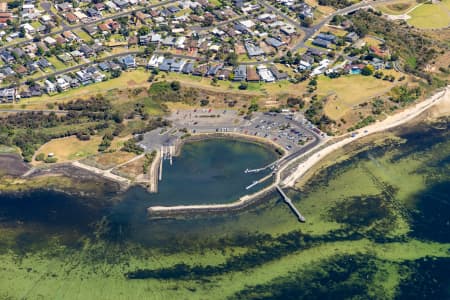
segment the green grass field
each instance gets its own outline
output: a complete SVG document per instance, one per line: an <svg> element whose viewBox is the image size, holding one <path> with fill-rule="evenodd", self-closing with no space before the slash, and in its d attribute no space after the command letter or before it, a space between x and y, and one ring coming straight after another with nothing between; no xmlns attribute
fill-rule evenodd
<svg viewBox="0 0 450 300"><path fill-rule="evenodd" d="M56 69L57 70L62 70L68 67L68 66L61 61L56 57L54 56L52 56L48 58L48 60Z"/></svg>
<svg viewBox="0 0 450 300"><path fill-rule="evenodd" d="M377 79L369 76L355 75L349 75L334 79L328 78L330 77L320 76L318 82L318 87L317 92L321 97L332 95L336 96L335 100L327 102L324 108L324 112L332 119L337 120L343 116L355 106L377 95L385 93L394 86L394 83Z"/></svg>
<svg viewBox="0 0 450 300"><path fill-rule="evenodd" d="M386 4L382 4L376 7L379 9L384 13L392 15L400 15L405 13L410 9L416 5L418 3L414 0L402 0L397 2Z"/></svg>
<svg viewBox="0 0 450 300"><path fill-rule="evenodd" d="M442 28L446 27L450 25L450 1L446 1L441 3L432 4L428 3L420 6L408 14L412 17L407 22L411 25L423 29L435 29Z"/></svg>

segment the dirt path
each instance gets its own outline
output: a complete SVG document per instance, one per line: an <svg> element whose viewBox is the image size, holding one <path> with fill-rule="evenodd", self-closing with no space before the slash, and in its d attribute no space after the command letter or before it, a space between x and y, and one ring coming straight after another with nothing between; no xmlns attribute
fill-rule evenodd
<svg viewBox="0 0 450 300"><path fill-rule="evenodd" d="M107 170L103 170L90 166L83 164L78 161L74 161L76 162L72 162L72 165L79 168L83 169L88 170L96 174L112 180L118 182L123 183L127 185L131 184L131 181L128 179L111 173L111 169Z"/></svg>

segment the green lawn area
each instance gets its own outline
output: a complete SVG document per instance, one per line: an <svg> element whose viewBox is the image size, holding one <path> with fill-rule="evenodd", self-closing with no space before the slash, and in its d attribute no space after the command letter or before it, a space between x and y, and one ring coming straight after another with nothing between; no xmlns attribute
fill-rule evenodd
<svg viewBox="0 0 450 300"><path fill-rule="evenodd" d="M216 7L220 5L222 3L218 0L209 0L211 1L207 1L214 6L216 6Z"/></svg>
<svg viewBox="0 0 450 300"><path fill-rule="evenodd" d="M83 30L80 29L73 32L78 36L78 37L82 39L86 42L88 42L92 40L92 37L87 33Z"/></svg>
<svg viewBox="0 0 450 300"><path fill-rule="evenodd" d="M78 140L74 135L69 137L61 138L52 140L41 147L36 153L44 153L46 156L49 153L54 153L59 162L63 162L73 160L81 159L81 158L95 154L98 152L98 146L101 141L101 137L97 136L92 136L89 141L82 141Z"/></svg>
<svg viewBox="0 0 450 300"><path fill-rule="evenodd" d="M415 9L409 14L412 18L407 21L410 25L423 29L435 29L442 28L446 27L450 25L450 16L449 1L446 1L446 3L441 3L431 4L429 3L422 5L416 9Z"/></svg>
<svg viewBox="0 0 450 300"><path fill-rule="evenodd" d="M80 87L50 96L48 95L44 95L40 97L35 97L27 99L22 99L21 104L27 105L27 108L45 108L47 103L52 103L56 101L66 101L89 96L110 91L116 89L123 89L141 86L148 86L147 80L149 76L149 73L143 70L139 69L131 72L123 72L121 76L117 78L102 82Z"/></svg>
<svg viewBox="0 0 450 300"><path fill-rule="evenodd" d="M40 27L41 26L43 25L38 21L35 21L30 24L34 27L32 28L35 28L36 29Z"/></svg>
<svg viewBox="0 0 450 300"><path fill-rule="evenodd" d="M402 0L397 2L386 4L382 4L376 7L379 9L384 13L392 15L398 15L406 13L407 11L416 5L418 3L414 0Z"/></svg>
<svg viewBox="0 0 450 300"><path fill-rule="evenodd" d="M62 70L68 67L67 65L66 65L62 62L56 57L54 56L52 56L48 58L48 60L56 69L57 70Z"/></svg>
<svg viewBox="0 0 450 300"><path fill-rule="evenodd" d="M450 10L450 0L442 0L442 4L444 4L447 8L448 9Z"/></svg>

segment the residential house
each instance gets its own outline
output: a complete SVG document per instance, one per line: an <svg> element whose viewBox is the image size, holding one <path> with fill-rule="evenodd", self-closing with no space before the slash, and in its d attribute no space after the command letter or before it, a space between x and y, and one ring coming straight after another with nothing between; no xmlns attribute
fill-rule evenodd
<svg viewBox="0 0 450 300"><path fill-rule="evenodd" d="M120 9L124 9L128 7L129 5L130 4L126 1L122 0L112 0L113 3Z"/></svg>
<svg viewBox="0 0 450 300"><path fill-rule="evenodd" d="M57 86L52 82L48 80L45 80L45 89L48 94L57 92Z"/></svg>
<svg viewBox="0 0 450 300"><path fill-rule="evenodd" d="M86 11L87 16L91 17L92 18L100 18L102 17L101 12L93 8L88 8Z"/></svg>
<svg viewBox="0 0 450 300"><path fill-rule="evenodd" d="M355 32L352 32L348 33L345 37L345 41L350 42L348 43L353 43L357 41L359 38L358 34Z"/></svg>
<svg viewBox="0 0 450 300"><path fill-rule="evenodd" d="M8 51L6 50L1 50L0 54L0 58L7 64L12 64L15 60L14 56Z"/></svg>
<svg viewBox="0 0 450 300"><path fill-rule="evenodd" d="M303 20L308 18L312 19L314 16L313 8L309 5L306 3L300 3L299 7L298 5L299 15L300 19L304 19Z"/></svg>
<svg viewBox="0 0 450 300"><path fill-rule="evenodd" d="M156 68L158 68L160 64L164 61L164 56L162 55L152 55L152 56L148 62L147 67L147 68L151 69Z"/></svg>
<svg viewBox="0 0 450 300"><path fill-rule="evenodd" d="M91 83L92 83L92 79L91 74L87 72L84 70L80 70L75 73L77 78L78 78L79 82L83 85L87 85Z"/></svg>
<svg viewBox="0 0 450 300"><path fill-rule="evenodd" d="M93 49L87 45L85 44L84 44L80 46L79 51L83 53L85 57L90 57L94 55L95 53Z"/></svg>
<svg viewBox="0 0 450 300"><path fill-rule="evenodd" d="M60 91L65 91L69 89L70 87L70 86L69 82L68 82L62 78L57 78L56 81L57 89Z"/></svg>
<svg viewBox="0 0 450 300"><path fill-rule="evenodd" d="M187 74L188 74L192 73L194 68L194 64L190 62L188 62L183 66L182 73Z"/></svg>
<svg viewBox="0 0 450 300"><path fill-rule="evenodd" d="M162 62L161 62L159 66L159 70L167 72L170 71L171 67L172 63L173 65L174 59L172 58L164 58Z"/></svg>
<svg viewBox="0 0 450 300"><path fill-rule="evenodd" d="M43 40L46 45L50 47L56 45L56 40L53 38L49 36L48 36L43 39Z"/></svg>
<svg viewBox="0 0 450 300"><path fill-rule="evenodd" d="M233 81L245 81L247 77L246 66L244 65L240 65L234 69L233 74L234 74Z"/></svg>
<svg viewBox="0 0 450 300"><path fill-rule="evenodd" d="M71 24L74 24L78 22L79 20L79 18L74 14L70 12L69 12L65 14L65 17L67 21Z"/></svg>
<svg viewBox="0 0 450 300"><path fill-rule="evenodd" d="M248 41L245 42L245 46L247 53L247 55L250 57L255 57L260 56L265 54L265 53L260 47L255 45L252 43Z"/></svg>
<svg viewBox="0 0 450 300"><path fill-rule="evenodd" d="M271 66L270 69L271 72L276 80L283 80L288 79L288 75L289 74L278 71L278 70L275 66Z"/></svg>
<svg viewBox="0 0 450 300"><path fill-rule="evenodd" d="M73 6L71 2L64 2L56 4L56 7L59 11L64 12L70 12L73 8Z"/></svg>
<svg viewBox="0 0 450 300"><path fill-rule="evenodd" d="M177 59L173 61L170 68L170 71L175 72L181 72L183 68L186 63L186 60L182 59Z"/></svg>
<svg viewBox="0 0 450 300"><path fill-rule="evenodd" d="M285 45L285 43L278 39L270 37L267 37L265 40L266 43L271 46L277 49L278 49L284 45Z"/></svg>
<svg viewBox="0 0 450 300"><path fill-rule="evenodd" d="M260 78L258 74L253 66L247 66L246 72L247 74L247 81L252 82L256 82L260 80Z"/></svg>
<svg viewBox="0 0 450 300"><path fill-rule="evenodd" d="M132 69L136 68L136 64L135 57L131 55L127 55L127 56L122 57L118 59L119 61L125 69Z"/></svg>
<svg viewBox="0 0 450 300"><path fill-rule="evenodd" d="M52 67L52 65L49 61L44 58L42 58L37 61L38 66L42 69L46 69Z"/></svg>
<svg viewBox="0 0 450 300"><path fill-rule="evenodd" d="M8 88L4 89L1 89L0 92L0 102L12 102L16 100L16 89L14 88Z"/></svg>
<svg viewBox="0 0 450 300"><path fill-rule="evenodd" d="M214 65L209 67L207 71L206 76L210 76L215 77L218 72L223 66L223 64L217 64L219 65Z"/></svg>
<svg viewBox="0 0 450 300"><path fill-rule="evenodd" d="M331 44L331 42L330 41L319 38L315 38L312 42L313 45L325 48L329 48Z"/></svg>
<svg viewBox="0 0 450 300"><path fill-rule="evenodd" d="M269 69L264 65L258 65L257 68L258 73L261 79L262 80L266 82L274 82L275 80L275 78Z"/></svg>
<svg viewBox="0 0 450 300"><path fill-rule="evenodd" d="M320 33L315 37L318 39L324 40L332 43L335 43L337 38L336 36L332 34Z"/></svg>
<svg viewBox="0 0 450 300"><path fill-rule="evenodd" d="M93 36L98 33L98 29L96 25L91 25L83 27L83 30L89 34L91 36Z"/></svg>

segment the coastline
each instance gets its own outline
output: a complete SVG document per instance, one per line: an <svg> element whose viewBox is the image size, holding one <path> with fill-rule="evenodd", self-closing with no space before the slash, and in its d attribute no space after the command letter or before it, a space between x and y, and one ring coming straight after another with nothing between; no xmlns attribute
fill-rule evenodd
<svg viewBox="0 0 450 300"><path fill-rule="evenodd" d="M266 187L252 194L242 196L235 202L224 204L202 205L156 206L147 208L149 217L169 217L188 214L189 213L197 214L216 212L223 213L241 210L255 204L268 195L274 192L275 186L279 185L283 188L293 188L299 179L303 180L312 174L319 164L331 154L347 145L364 137L375 134L412 122L418 122L418 117L434 118L438 115L450 115L450 85L427 99L383 120L359 130L360 133L353 137L349 134L328 139L283 165L276 171L274 182ZM4 189L2 193L9 193L22 192L41 189L65 192L72 195L97 195L102 189L111 193L122 192L131 186L132 182L125 184L111 179L86 169L65 163L38 168L34 168L26 172L20 177L6 175L3 185L9 187ZM212 138L230 138L258 144L271 149L280 149L279 145L272 141L259 137L230 132L231 133L199 133L188 137L176 145L176 150L180 151L183 144ZM151 173L156 174L159 165L156 158L151 167ZM156 181L150 184L152 190L157 192L157 177ZM294 169L293 174L284 174L289 173ZM436 107L436 111L429 108Z"/></svg>
<svg viewBox="0 0 450 300"><path fill-rule="evenodd" d="M278 155L282 156L286 154L286 151L279 145L271 140L263 138L257 136L249 135L233 132L227 133L199 133L193 134L186 138L176 145L175 155L177 156L181 150L182 146L186 143L191 143L214 138L215 139L228 139L232 138L235 140L249 143L253 143L267 148L267 149L275 151Z"/></svg>
<svg viewBox="0 0 450 300"><path fill-rule="evenodd" d="M353 136L350 134L333 138L316 146L280 168L275 174L275 179L272 184L259 191L252 194L243 196L236 201L228 204L204 205L157 206L148 207L147 210L149 217L165 215L167 216L182 215L188 213L201 213L216 212L235 211L243 209L249 205L255 203L264 196L273 191L276 186L279 185L284 188L293 188L296 182L310 170L325 158L337 150L361 138L400 126L413 120L438 103L445 102L450 102L450 85L443 90L436 93L427 99L408 108L394 115L389 116L384 120L358 130L363 132ZM287 169L306 157L309 157L306 160L298 164L293 173L282 179L281 174ZM325 147L323 146L334 140L339 140Z"/></svg>
<svg viewBox="0 0 450 300"><path fill-rule="evenodd" d="M298 165L296 170L288 177L282 181L283 186L289 187L293 187L296 181L308 171L312 167L334 151L341 148L346 145L363 137L397 127L414 119L430 108L441 101L450 101L450 88L448 85L444 91L440 91L429 98L421 102L394 115L389 116L384 120L360 129L363 132L353 136L348 137L321 150L304 162Z"/></svg>

